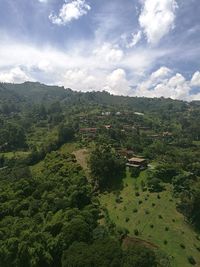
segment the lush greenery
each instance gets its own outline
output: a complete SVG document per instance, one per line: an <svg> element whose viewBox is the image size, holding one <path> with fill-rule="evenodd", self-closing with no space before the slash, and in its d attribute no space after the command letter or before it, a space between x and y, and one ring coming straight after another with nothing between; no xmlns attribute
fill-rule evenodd
<svg viewBox="0 0 200 267"><path fill-rule="evenodd" d="M162 98L154 99L114 96L104 92L81 93L55 86L48 86L37 83L27 82L23 84L0 84L0 266L7 267L91 267L114 266L118 267L139 266L183 266L200 265L200 239L199 235L200 215L200 107L199 101L189 103ZM127 159L133 156L147 158L148 168L142 171L138 168L126 168Z"/></svg>

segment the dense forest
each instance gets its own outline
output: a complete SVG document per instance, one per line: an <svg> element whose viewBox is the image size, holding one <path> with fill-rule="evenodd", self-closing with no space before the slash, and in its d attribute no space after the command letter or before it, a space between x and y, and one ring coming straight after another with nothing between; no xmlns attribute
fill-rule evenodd
<svg viewBox="0 0 200 267"><path fill-rule="evenodd" d="M115 96L105 92L76 92L62 87L48 86L38 83L27 82L22 84L0 84L0 267L133 267L200 266L200 101L188 102L161 98L147 98Z"/></svg>

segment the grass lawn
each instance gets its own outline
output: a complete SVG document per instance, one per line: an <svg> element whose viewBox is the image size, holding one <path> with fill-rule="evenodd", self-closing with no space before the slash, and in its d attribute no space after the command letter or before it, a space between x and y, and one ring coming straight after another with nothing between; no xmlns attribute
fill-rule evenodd
<svg viewBox="0 0 200 267"><path fill-rule="evenodd" d="M176 211L176 199L173 199L170 185L166 185L166 191L159 193L160 199L158 197L158 193L142 192L141 186L141 182L146 180L145 170L138 178L131 178L129 172L127 172L127 176L124 180L124 187L120 194L123 199L122 203L116 203L116 195L113 193L105 193L100 196L101 205L107 208L110 218L119 226L127 228L130 232L130 236L134 236L134 229L139 230L139 238L149 241L159 246L161 250L166 252L170 256L173 267L184 267L191 266L188 262L187 256L193 256L197 262L195 266L200 266L200 253L196 247L200 247L200 241L197 241L196 234L184 220L184 216ZM181 248L182 243L186 248ZM139 196L134 195L139 192ZM129 219L126 223L127 217Z"/></svg>
<svg viewBox="0 0 200 267"><path fill-rule="evenodd" d="M0 156L3 156L8 159L17 158L26 158L30 153L31 152L23 151L17 151L15 152L10 152L0 153Z"/></svg>

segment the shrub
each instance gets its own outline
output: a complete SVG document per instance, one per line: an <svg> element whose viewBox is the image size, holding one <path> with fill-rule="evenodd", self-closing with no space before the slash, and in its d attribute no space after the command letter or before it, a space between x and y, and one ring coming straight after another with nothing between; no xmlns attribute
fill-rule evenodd
<svg viewBox="0 0 200 267"><path fill-rule="evenodd" d="M194 260L193 256L188 256L188 261L191 265L195 265L196 263L195 258Z"/></svg>
<svg viewBox="0 0 200 267"><path fill-rule="evenodd" d="M138 211L136 207L134 210L133 208L133 213L137 213Z"/></svg>
<svg viewBox="0 0 200 267"><path fill-rule="evenodd" d="M200 253L200 247L196 247L196 248Z"/></svg>
<svg viewBox="0 0 200 267"><path fill-rule="evenodd" d="M125 221L127 222L131 219L129 217L126 217Z"/></svg>
<svg viewBox="0 0 200 267"><path fill-rule="evenodd" d="M149 198L145 197L145 201L149 200L147 199Z"/></svg>
<svg viewBox="0 0 200 267"><path fill-rule="evenodd" d="M169 227L165 227L165 231L169 231Z"/></svg>
<svg viewBox="0 0 200 267"><path fill-rule="evenodd" d="M142 204L143 203L142 200L138 200L140 201L137 203Z"/></svg>
<svg viewBox="0 0 200 267"><path fill-rule="evenodd" d="M185 245L182 243L181 242L180 247L183 249L185 249Z"/></svg>
<svg viewBox="0 0 200 267"><path fill-rule="evenodd" d="M152 207L155 207L156 204L154 203L152 203Z"/></svg>
<svg viewBox="0 0 200 267"><path fill-rule="evenodd" d="M137 190L137 192L135 192L135 196L137 197L141 195L140 194Z"/></svg>
<svg viewBox="0 0 200 267"><path fill-rule="evenodd" d="M139 233L138 229L134 229L134 233L137 237L139 234Z"/></svg>
<svg viewBox="0 0 200 267"><path fill-rule="evenodd" d="M163 219L162 215L158 215L159 219Z"/></svg>
<svg viewBox="0 0 200 267"><path fill-rule="evenodd" d="M151 213L147 210L145 210L145 214L147 215Z"/></svg>
<svg viewBox="0 0 200 267"><path fill-rule="evenodd" d="M196 238L199 242L200 240L200 236L196 235Z"/></svg>
<svg viewBox="0 0 200 267"><path fill-rule="evenodd" d="M149 225L151 226L149 227L154 228L154 225L152 224Z"/></svg>
<svg viewBox="0 0 200 267"><path fill-rule="evenodd" d="M161 198L159 194L157 195L157 199L160 199Z"/></svg>
<svg viewBox="0 0 200 267"><path fill-rule="evenodd" d="M167 245L168 241L166 240L164 240L164 244Z"/></svg>

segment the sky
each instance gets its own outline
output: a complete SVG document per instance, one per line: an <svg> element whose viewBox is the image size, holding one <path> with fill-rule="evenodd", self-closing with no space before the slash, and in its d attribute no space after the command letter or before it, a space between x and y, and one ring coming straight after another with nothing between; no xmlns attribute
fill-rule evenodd
<svg viewBox="0 0 200 267"><path fill-rule="evenodd" d="M157 97L167 97L189 101L200 100L200 9L199 0L0 0L0 82L21 83L27 81L36 81L50 85L57 85L79 91L101 91L105 90L113 94L134 96Z"/></svg>

